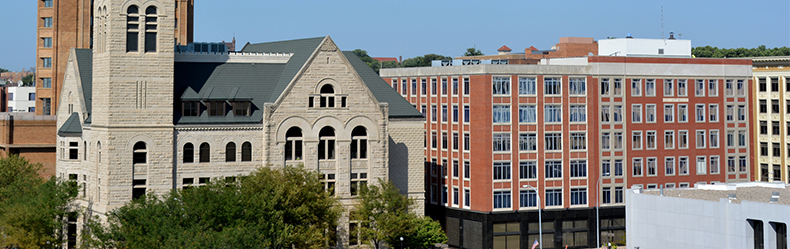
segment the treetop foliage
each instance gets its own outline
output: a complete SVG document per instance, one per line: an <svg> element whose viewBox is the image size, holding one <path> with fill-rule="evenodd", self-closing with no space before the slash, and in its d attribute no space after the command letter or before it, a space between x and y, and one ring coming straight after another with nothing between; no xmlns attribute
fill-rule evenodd
<svg viewBox="0 0 790 249"><path fill-rule="evenodd" d="M756 48L729 48L731 49L707 46L703 47L696 47L692 48L692 55L698 58L731 58L754 57L777 56L790 56L790 47L779 47L768 49L764 44Z"/></svg>
<svg viewBox="0 0 790 249"><path fill-rule="evenodd" d="M452 60L453 57L434 54L427 54L423 56L419 56L412 58L405 59L399 63L396 61L390 61L380 62L376 60L369 56L365 50L357 49L351 52L355 54L377 73L378 73L381 68L387 68L410 67L424 67L431 66L431 60Z"/></svg>
<svg viewBox="0 0 790 249"><path fill-rule="evenodd" d="M483 53L479 50L475 48L467 48L467 50L464 54L464 56L476 56L483 55Z"/></svg>

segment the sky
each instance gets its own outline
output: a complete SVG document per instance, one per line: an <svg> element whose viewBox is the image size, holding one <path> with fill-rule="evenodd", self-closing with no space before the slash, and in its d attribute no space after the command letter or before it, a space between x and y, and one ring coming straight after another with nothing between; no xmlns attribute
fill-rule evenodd
<svg viewBox="0 0 790 249"><path fill-rule="evenodd" d="M790 0L766 0L744 1L727 0L711 1L665 0L661 1L559 0L548 1L512 0L481 1L459 0L361 0L311 1L299 0L277 1L245 0L195 0L195 41L206 42L231 41L235 36L239 50L245 44L325 36L329 35L342 50L364 49L373 57L400 57L404 59L431 53L450 56L461 56L467 48L474 47L486 54L496 54L499 47L506 45L518 53L531 46L541 49L549 49L563 37L592 37L597 40L612 37L623 38L629 33L638 38L662 38L662 5L663 9L663 37L668 37L670 31L682 39L690 39L693 47L709 45L724 48L751 48L766 44L768 48L790 46ZM0 17L0 67L15 71L35 66L36 26L36 0L0 0L3 11Z"/></svg>

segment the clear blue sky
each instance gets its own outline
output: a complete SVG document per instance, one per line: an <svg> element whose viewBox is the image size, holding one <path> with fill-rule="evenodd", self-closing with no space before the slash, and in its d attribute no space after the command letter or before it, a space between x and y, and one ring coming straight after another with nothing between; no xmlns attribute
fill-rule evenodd
<svg viewBox="0 0 790 249"><path fill-rule="evenodd" d="M373 57L411 57L432 53L459 57L467 48L475 46L485 54L495 54L497 48L506 45L516 52L530 46L547 50L562 37L571 36L604 39L608 37L623 37L628 33L640 38L661 38L661 5L664 11L664 36L673 31L692 41L692 47L709 45L726 48L767 46L774 47L790 46L790 0L769 0L741 1L730 0L710 1L667 0L663 1L589 1L585 0L563 1L480 1L458 0L400 0L396 1L368 0L308 1L300 0L278 1L243 0L224 1L214 0L195 0L195 41L230 41L235 34L238 49L248 42L255 43L330 35L342 50L365 49ZM3 11L0 15L0 67L15 71L35 66L36 18L36 0L0 0Z"/></svg>

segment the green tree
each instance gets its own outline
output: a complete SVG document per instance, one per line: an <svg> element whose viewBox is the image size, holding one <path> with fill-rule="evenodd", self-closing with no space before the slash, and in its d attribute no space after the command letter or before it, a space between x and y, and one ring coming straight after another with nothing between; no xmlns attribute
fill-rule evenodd
<svg viewBox="0 0 790 249"><path fill-rule="evenodd" d="M692 48L692 55L701 58L733 58L752 57L775 56L790 56L790 48L786 47L778 47L769 49L765 45L761 45L756 48L721 48L708 46L702 47L696 47Z"/></svg>
<svg viewBox="0 0 790 249"><path fill-rule="evenodd" d="M364 62L378 74L381 67L381 63L377 60L376 60L369 56L365 50L359 49L358 49L351 51L355 54Z"/></svg>
<svg viewBox="0 0 790 249"><path fill-rule="evenodd" d="M35 73L27 75L22 78L23 84L25 86L32 86L35 82Z"/></svg>
<svg viewBox="0 0 790 249"><path fill-rule="evenodd" d="M14 245L24 248L41 248L64 243L66 239L63 229L66 224L68 215L78 210L71 204L77 193L77 186L71 182L66 182L53 177L47 180L40 177L38 173L41 169L41 164L32 164L26 159L13 154L5 158L0 159L0 247Z"/></svg>
<svg viewBox="0 0 790 249"><path fill-rule="evenodd" d="M483 53L479 50L475 48L467 48L467 50L464 54L464 56L476 56L483 55Z"/></svg>
<svg viewBox="0 0 790 249"><path fill-rule="evenodd" d="M401 64L402 64L403 67L427 67L431 66L431 62L434 60L453 60L453 58L449 56L446 56L434 54L427 54L423 56L418 56L416 57L403 60Z"/></svg>
<svg viewBox="0 0 790 249"><path fill-rule="evenodd" d="M2 68L0 68L0 73L7 72L9 72L9 70Z"/></svg>
<svg viewBox="0 0 790 249"><path fill-rule="evenodd" d="M398 190L392 182L379 179L379 185L364 186L361 188L358 207L351 213L351 219L358 221L357 230L349 232L359 234L361 240L369 243L378 249L385 243L392 246L399 245L401 236L405 239L404 244L414 248L421 248L438 243L444 243L447 239L438 222L425 217L419 217L408 209L414 205L414 200L400 194Z"/></svg>
<svg viewBox="0 0 790 249"><path fill-rule="evenodd" d="M337 199L324 190L318 174L300 167L287 167L274 169L265 166L248 176L211 182L203 187L174 190L162 197L151 194L130 203L108 214L108 226L103 226L96 218L89 223L90 232L82 237L88 241L87 247L106 248L325 248L328 244L340 213Z"/></svg>

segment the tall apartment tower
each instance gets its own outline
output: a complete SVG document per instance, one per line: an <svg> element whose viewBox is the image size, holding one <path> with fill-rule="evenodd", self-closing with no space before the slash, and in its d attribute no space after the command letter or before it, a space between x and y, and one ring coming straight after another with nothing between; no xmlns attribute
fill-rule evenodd
<svg viewBox="0 0 790 249"><path fill-rule="evenodd" d="M40 0L38 7L37 55L36 72L36 101L35 114L40 115L54 115L57 106L70 49L75 48L94 48L94 25L104 18L96 13L96 7L92 0ZM193 20L194 0L174 0L175 9L174 14L170 16L174 20L176 27L174 31L175 37L173 44L184 45L193 42Z"/></svg>

